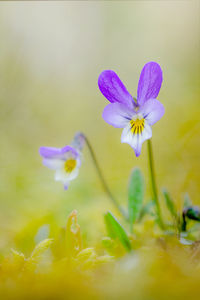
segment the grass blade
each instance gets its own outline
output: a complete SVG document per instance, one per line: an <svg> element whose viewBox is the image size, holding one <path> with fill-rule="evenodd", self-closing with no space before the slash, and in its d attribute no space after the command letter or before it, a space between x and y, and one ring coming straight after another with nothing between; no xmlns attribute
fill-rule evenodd
<svg viewBox="0 0 200 300"><path fill-rule="evenodd" d="M174 216L175 218L177 217L177 213L176 209L174 205L174 203L171 197L166 189L163 189L163 192L162 190L166 204L167 207L173 218Z"/></svg>
<svg viewBox="0 0 200 300"><path fill-rule="evenodd" d="M155 216L155 212L152 211L152 209L155 205L155 202L152 200L150 201L142 207L142 208L139 215L138 219L139 223L146 215Z"/></svg>
<svg viewBox="0 0 200 300"><path fill-rule="evenodd" d="M111 212L107 212L104 217L108 233L110 237L114 239L118 239L127 251L131 251L131 244L126 232L122 226L119 222L114 216Z"/></svg>

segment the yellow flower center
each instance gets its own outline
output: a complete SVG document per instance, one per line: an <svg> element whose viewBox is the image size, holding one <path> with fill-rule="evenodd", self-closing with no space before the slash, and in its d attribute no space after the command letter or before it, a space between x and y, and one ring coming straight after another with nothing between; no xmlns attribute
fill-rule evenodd
<svg viewBox="0 0 200 300"><path fill-rule="evenodd" d="M77 163L75 159L69 159L65 161L64 168L67 173L71 173L75 168Z"/></svg>
<svg viewBox="0 0 200 300"><path fill-rule="evenodd" d="M141 134L144 128L144 118L140 119L138 118L134 120L132 120L130 121L131 127L131 132L134 134Z"/></svg>

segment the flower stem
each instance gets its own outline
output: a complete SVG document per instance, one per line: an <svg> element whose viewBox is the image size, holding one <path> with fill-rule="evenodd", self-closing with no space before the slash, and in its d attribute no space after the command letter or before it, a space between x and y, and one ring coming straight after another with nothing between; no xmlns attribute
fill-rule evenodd
<svg viewBox="0 0 200 300"><path fill-rule="evenodd" d="M104 190L110 199L111 201L115 206L122 216L127 220L127 215L123 208L119 205L117 201L112 194L108 186L100 168L97 160L93 149L87 137L84 134L86 144L88 148L92 158L94 164L98 175L104 189Z"/></svg>
<svg viewBox="0 0 200 300"><path fill-rule="evenodd" d="M159 202L157 190L156 180L155 175L154 162L153 157L153 153L151 140L150 138L147 142L148 148L149 167L150 172L151 182L153 198L155 202L157 210L157 214L159 222L160 227L163 229L164 229L164 224L162 218Z"/></svg>

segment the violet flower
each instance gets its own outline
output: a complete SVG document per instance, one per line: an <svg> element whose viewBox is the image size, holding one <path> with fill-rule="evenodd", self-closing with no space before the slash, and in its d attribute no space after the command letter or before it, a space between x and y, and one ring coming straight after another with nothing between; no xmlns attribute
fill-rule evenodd
<svg viewBox="0 0 200 300"><path fill-rule="evenodd" d="M106 106L103 112L103 117L106 122L117 128L124 128L122 133L121 140L122 143L127 143L134 149L136 156L140 156L142 144L145 140L152 138L152 131L151 126L157 122L164 115L164 106L155 98L158 96L162 82L162 71L158 63L150 62L143 67L138 84L137 95L137 100L133 98L115 72L111 70L106 70L101 73L98 80L99 88L101 92L111 103Z"/></svg>
<svg viewBox="0 0 200 300"><path fill-rule="evenodd" d="M81 133L77 133L74 138L71 144L66 146L62 148L44 147L40 147L39 152L40 154L43 158L43 164L47 167L51 169L55 170L55 179L56 181L60 181L64 184L64 188L67 189L71 180L73 180L78 176L79 170L81 163L81 151L83 147L85 142L85 138L84 137Z"/></svg>

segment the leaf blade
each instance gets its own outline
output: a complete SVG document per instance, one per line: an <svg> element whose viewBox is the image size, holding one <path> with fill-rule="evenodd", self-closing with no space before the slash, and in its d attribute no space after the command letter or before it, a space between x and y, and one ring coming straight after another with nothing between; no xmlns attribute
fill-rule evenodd
<svg viewBox="0 0 200 300"><path fill-rule="evenodd" d="M134 168L136 169L133 169L130 179L129 187L128 192L128 204L129 218L131 229L132 231L132 224L136 221L139 216L140 212L142 208L143 199L144 195L144 182L143 177L140 170L138 168Z"/></svg>
<svg viewBox="0 0 200 300"><path fill-rule="evenodd" d="M173 217L177 218L177 212L173 201L170 195L166 189L164 189L162 190L166 205L168 209L172 216Z"/></svg>
<svg viewBox="0 0 200 300"><path fill-rule="evenodd" d="M127 251L131 251L132 248L131 245L130 241L125 230L116 218L111 212L107 212L104 217L108 233L110 237L114 239L118 239Z"/></svg>
<svg viewBox="0 0 200 300"><path fill-rule="evenodd" d="M33 261L38 261L43 254L51 245L53 241L54 240L49 238L47 239L46 239L37 244L32 253L29 259Z"/></svg>
<svg viewBox="0 0 200 300"><path fill-rule="evenodd" d="M185 193L184 198L184 206L183 204L184 208L186 207L189 207L193 205L188 193Z"/></svg>

